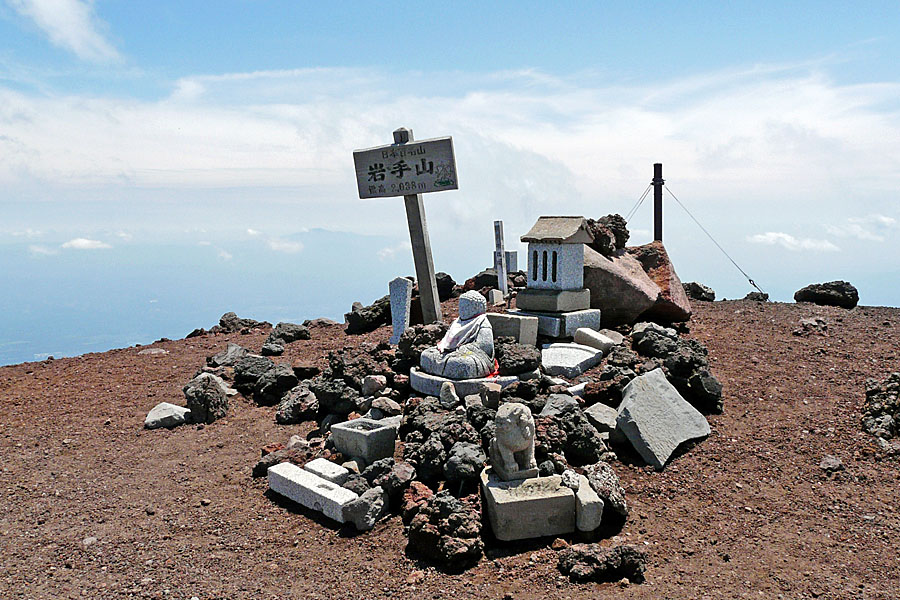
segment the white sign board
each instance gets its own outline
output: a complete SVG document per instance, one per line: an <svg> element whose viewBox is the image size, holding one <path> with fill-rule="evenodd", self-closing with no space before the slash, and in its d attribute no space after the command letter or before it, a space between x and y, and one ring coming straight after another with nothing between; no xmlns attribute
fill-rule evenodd
<svg viewBox="0 0 900 600"><path fill-rule="evenodd" d="M395 144L354 151L353 155L360 198L400 196L458 189L458 183L452 137L443 137L428 140L412 141L405 144Z"/></svg>

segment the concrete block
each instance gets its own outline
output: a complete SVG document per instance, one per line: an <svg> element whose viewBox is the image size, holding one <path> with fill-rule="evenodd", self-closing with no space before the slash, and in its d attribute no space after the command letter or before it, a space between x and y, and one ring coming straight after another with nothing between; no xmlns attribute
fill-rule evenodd
<svg viewBox="0 0 900 600"><path fill-rule="evenodd" d="M579 483L578 489L575 493L576 527L579 531L588 532L595 530L599 527L602 519L604 507L604 502L591 486L587 478L583 475L578 475Z"/></svg>
<svg viewBox="0 0 900 600"><path fill-rule="evenodd" d="M549 375L559 375L570 378L574 378L600 363L603 358L603 353L595 348L572 343L554 343L541 351L542 370Z"/></svg>
<svg viewBox="0 0 900 600"><path fill-rule="evenodd" d="M595 330L587 328L580 328L575 331L574 342L580 344L598 349L602 352L604 356L617 344L613 340Z"/></svg>
<svg viewBox="0 0 900 600"><path fill-rule="evenodd" d="M511 311L507 314L536 317L538 318L538 334L554 338L572 338L577 329L581 328L600 329L601 310L593 309L562 313L551 313L524 311Z"/></svg>
<svg viewBox="0 0 900 600"><path fill-rule="evenodd" d="M678 446L688 441L708 437L711 428L703 415L687 402L667 380L661 369L656 369L632 380L623 390L623 400L618 410L617 427L627 438L644 460L659 470L663 469L666 463Z"/></svg>
<svg viewBox="0 0 900 600"><path fill-rule="evenodd" d="M610 433L615 432L618 414L618 410L599 402L584 410L585 415L598 432L602 433L605 432Z"/></svg>
<svg viewBox="0 0 900 600"><path fill-rule="evenodd" d="M540 376L539 370L515 376L500 376L492 378L487 378L460 380L454 380L429 374L414 366L410 371L410 385L416 391L424 395L439 397L442 385L446 382L451 382L454 386L457 396L462 397L474 394L480 394L486 383L498 383L502 389L516 381L533 379Z"/></svg>
<svg viewBox="0 0 900 600"><path fill-rule="evenodd" d="M487 300L489 305L495 306L504 305L505 301L502 290L496 289L492 289L488 291L488 296Z"/></svg>
<svg viewBox="0 0 900 600"><path fill-rule="evenodd" d="M332 425L332 438L336 449L346 456L362 458L369 464L377 460L393 456L397 430L384 422L365 418L360 418Z"/></svg>
<svg viewBox="0 0 900 600"><path fill-rule="evenodd" d="M350 475L350 471L342 466L323 458L317 458L304 465L303 469L320 477L337 485L342 485Z"/></svg>
<svg viewBox="0 0 900 600"><path fill-rule="evenodd" d="M571 312L590 308L590 290L586 289L574 290L557 290L525 289L518 293L516 299L516 307L522 310L545 312Z"/></svg>
<svg viewBox="0 0 900 600"><path fill-rule="evenodd" d="M518 343L526 345L536 345L538 332L538 319L535 317L516 315L508 313L487 313L488 320L491 324L494 337L510 336L516 338Z"/></svg>
<svg viewBox="0 0 900 600"><path fill-rule="evenodd" d="M408 279L401 277L393 279L389 284L390 302L393 332L389 342L392 344L397 344L402 333L409 327L411 304L411 299L413 288L413 282Z"/></svg>
<svg viewBox="0 0 900 600"><path fill-rule="evenodd" d="M344 524L343 506L359 498L357 494L328 481L289 462L283 462L268 469L268 480L270 489L277 493L290 499L305 507L322 512L325 516Z"/></svg>
<svg viewBox="0 0 900 600"><path fill-rule="evenodd" d="M561 485L561 477L557 475L504 482L489 468L481 472L481 485L490 524L495 536L500 540L505 541L574 533L576 525L575 495L572 489Z"/></svg>

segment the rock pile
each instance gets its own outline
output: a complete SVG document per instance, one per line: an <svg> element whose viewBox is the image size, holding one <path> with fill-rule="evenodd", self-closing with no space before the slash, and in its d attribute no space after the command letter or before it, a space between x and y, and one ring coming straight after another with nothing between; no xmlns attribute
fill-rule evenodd
<svg viewBox="0 0 900 600"><path fill-rule="evenodd" d="M700 301L711 302L715 300L715 291L711 288L703 284L696 282L689 282L683 284L684 291L690 299Z"/></svg>

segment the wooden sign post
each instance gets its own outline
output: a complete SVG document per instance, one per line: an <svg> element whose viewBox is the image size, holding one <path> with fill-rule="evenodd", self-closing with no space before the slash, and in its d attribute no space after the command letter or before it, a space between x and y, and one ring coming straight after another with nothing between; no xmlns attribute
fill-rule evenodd
<svg viewBox="0 0 900 600"><path fill-rule="evenodd" d="M429 323L442 321L442 314L437 291L434 266L426 222L422 193L458 189L454 149L451 137L438 138L414 142L412 129L400 128L393 132L394 144L356 151L353 154L360 199L380 197L403 196L405 205L424 322Z"/></svg>
<svg viewBox="0 0 900 600"><path fill-rule="evenodd" d="M504 244L503 222L500 220L494 221L495 237L494 265L497 275L499 288L504 298L508 297L507 264L506 255Z"/></svg>

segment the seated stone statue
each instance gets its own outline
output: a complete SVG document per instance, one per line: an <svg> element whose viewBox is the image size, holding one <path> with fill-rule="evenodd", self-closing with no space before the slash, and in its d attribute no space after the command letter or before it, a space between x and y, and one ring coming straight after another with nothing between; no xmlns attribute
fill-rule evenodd
<svg viewBox="0 0 900 600"><path fill-rule="evenodd" d="M489 456L492 469L499 478L506 481L531 478L539 475L535 457L535 423L529 408L522 403L509 402L501 405L495 416L495 435L491 442Z"/></svg>
<svg viewBox="0 0 900 600"><path fill-rule="evenodd" d="M429 374L456 380L484 378L495 370L493 335L491 325L486 316L486 301L480 293L470 290L459 297L459 318L454 321L446 334L436 347L428 348L421 354L420 363L422 370Z"/></svg>

